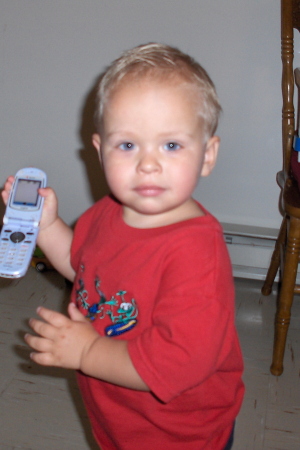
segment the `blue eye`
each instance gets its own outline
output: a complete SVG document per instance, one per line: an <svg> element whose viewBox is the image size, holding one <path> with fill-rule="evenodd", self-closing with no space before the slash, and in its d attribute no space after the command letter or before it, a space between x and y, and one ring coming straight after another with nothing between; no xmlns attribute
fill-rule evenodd
<svg viewBox="0 0 300 450"><path fill-rule="evenodd" d="M167 150L172 151L178 150L180 147L180 145L178 143L174 142L167 142L169 143L165 144L164 148Z"/></svg>
<svg viewBox="0 0 300 450"><path fill-rule="evenodd" d="M134 148L134 144L130 142L125 142L119 145L121 146L119 146L121 149L126 151L131 150Z"/></svg>

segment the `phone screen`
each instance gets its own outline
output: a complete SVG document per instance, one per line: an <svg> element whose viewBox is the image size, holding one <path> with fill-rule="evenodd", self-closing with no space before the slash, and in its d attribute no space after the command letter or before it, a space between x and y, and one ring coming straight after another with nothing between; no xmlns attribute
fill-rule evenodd
<svg viewBox="0 0 300 450"><path fill-rule="evenodd" d="M15 193L12 204L15 205L36 206L38 202L38 195L39 197L38 190L41 185L41 181L37 180L23 179L19 179L17 185Z"/></svg>

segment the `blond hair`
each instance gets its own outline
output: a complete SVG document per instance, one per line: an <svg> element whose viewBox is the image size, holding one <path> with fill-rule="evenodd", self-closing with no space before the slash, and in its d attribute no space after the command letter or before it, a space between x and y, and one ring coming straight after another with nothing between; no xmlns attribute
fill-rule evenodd
<svg viewBox="0 0 300 450"><path fill-rule="evenodd" d="M160 78L164 80L172 77L187 82L196 87L200 95L201 103L199 110L199 116L203 119L204 125L204 131L208 138L214 134L217 128L219 118L222 108L221 108L214 84L204 68L191 57L176 48L166 45L155 43L143 44L123 53L119 58L112 62L101 76L97 89L95 120L98 129L102 121L104 109L110 95L126 77L130 77L130 80L135 79L139 80L146 77Z"/></svg>

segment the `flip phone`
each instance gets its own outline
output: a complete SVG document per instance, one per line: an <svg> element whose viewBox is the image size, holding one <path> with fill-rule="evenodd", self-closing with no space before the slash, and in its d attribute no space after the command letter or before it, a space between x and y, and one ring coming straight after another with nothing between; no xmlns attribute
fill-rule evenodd
<svg viewBox="0 0 300 450"><path fill-rule="evenodd" d="M34 251L39 230L39 226L44 200L38 193L38 189L46 186L47 180L47 176L42 170L30 167L19 170L16 175L9 197L6 207L0 238L0 276L7 278L18 278L24 276L31 261L32 255Z"/></svg>

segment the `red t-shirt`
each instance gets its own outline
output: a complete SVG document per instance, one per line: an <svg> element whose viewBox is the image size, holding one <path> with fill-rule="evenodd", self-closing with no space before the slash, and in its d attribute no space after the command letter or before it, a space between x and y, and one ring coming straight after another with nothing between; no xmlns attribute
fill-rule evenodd
<svg viewBox="0 0 300 450"><path fill-rule="evenodd" d="M76 227L72 249L72 264L77 274L73 291L73 299L83 314L89 317L99 334L127 340L130 357L139 375L150 388L150 392L137 391L113 385L79 373L78 378L80 387L96 439L103 450L126 449L152 450L156 448L175 450L224 449L242 402L244 387L241 379L243 367L241 352L234 323L234 289L230 263L221 227L215 218L206 211L204 216L163 227L148 229L131 228L123 222L121 205L107 196L91 208L80 218Z"/></svg>

